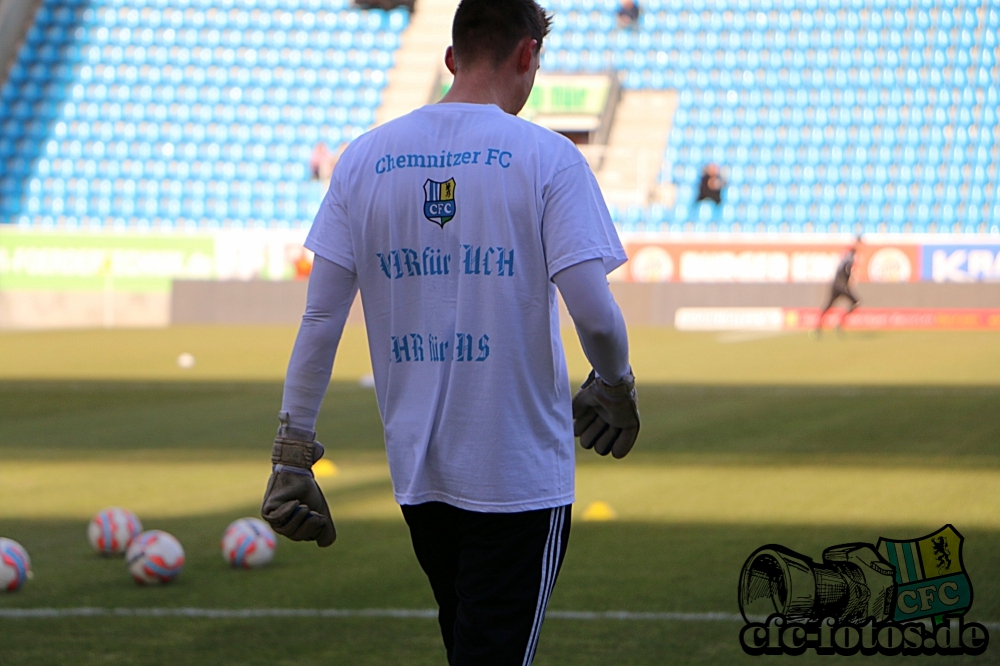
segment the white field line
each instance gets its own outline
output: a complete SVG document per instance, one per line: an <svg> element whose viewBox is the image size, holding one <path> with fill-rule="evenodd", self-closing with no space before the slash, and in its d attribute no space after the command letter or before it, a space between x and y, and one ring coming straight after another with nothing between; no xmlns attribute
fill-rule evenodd
<svg viewBox="0 0 1000 666"><path fill-rule="evenodd" d="M167 608L112 608L81 607L73 608L0 609L0 619L17 619L118 616L123 617L183 617L213 619L280 618L291 617L374 618L433 619L437 618L437 611L432 609L283 609L279 608L247 609ZM744 622L743 617L738 614L716 612L702 613L607 611L549 611L546 615L547 619L588 621L607 620L631 621ZM987 628L993 630L1000 629L1000 622L979 622ZM752 616L753 621L763 621L767 618Z"/></svg>
<svg viewBox="0 0 1000 666"><path fill-rule="evenodd" d="M251 609L165 608L114 608L80 607L70 608L0 609L0 618L19 619L44 618L118 616L133 617L182 617L222 619L301 617L378 618L410 618L433 619L437 618L437 611L432 609L289 609L273 608ZM683 621L744 621L739 614L719 613L687 613L608 611L602 612L580 611L549 611L545 617L552 619L582 620Z"/></svg>

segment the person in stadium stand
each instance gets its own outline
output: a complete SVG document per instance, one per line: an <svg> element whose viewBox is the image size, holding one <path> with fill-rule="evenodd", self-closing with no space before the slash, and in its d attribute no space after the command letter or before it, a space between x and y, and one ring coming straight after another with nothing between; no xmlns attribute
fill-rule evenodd
<svg viewBox="0 0 1000 666"><path fill-rule="evenodd" d="M332 170L328 166L329 162L333 156L326 144L322 142L318 142L313 149L310 158L310 171L312 180L325 180L329 178L329 174L332 174ZM321 177L326 174L326 178Z"/></svg>
<svg viewBox="0 0 1000 666"><path fill-rule="evenodd" d="M619 28L628 28L633 26L637 23L640 12L638 3L634 0L622 0L616 12Z"/></svg>
<svg viewBox="0 0 1000 666"><path fill-rule="evenodd" d="M844 320L859 304L859 299L852 293L849 283L853 268L856 252L861 243L860 235L838 265L832 285L829 301L820 315L814 334L818 337L821 333L824 317L838 299L842 297L847 299L850 303L847 311L837 324L838 330L842 330Z"/></svg>
<svg viewBox="0 0 1000 666"><path fill-rule="evenodd" d="M610 292L606 275L627 260L596 181L583 156L568 139L516 116L531 92L550 18L534 0L463 0L457 8L445 62L456 78L445 98L383 125L354 140L344 152L304 246L315 252L306 309L290 360L262 514L279 534L328 546L337 538L331 513L310 469L325 451L316 440L315 425L346 318L359 287L362 295L376 392L395 496L408 526L417 560L428 578L439 609L440 629L450 665L529 664L533 659L545 611L566 550L574 491L574 433L584 448L619 458L630 452L640 427L624 319ZM559 329L557 290L563 297L594 371L572 399Z"/></svg>
<svg viewBox="0 0 1000 666"><path fill-rule="evenodd" d="M700 181L698 194L695 203L699 203L703 201L712 201L717 206L721 204L722 191L725 186L725 181L721 174L721 170L717 164L711 163L704 168Z"/></svg>
<svg viewBox="0 0 1000 666"><path fill-rule="evenodd" d="M341 144L336 151L330 151L325 143L320 142L315 145L310 158L310 173L313 180L329 181L331 177L338 160L346 147L346 144Z"/></svg>

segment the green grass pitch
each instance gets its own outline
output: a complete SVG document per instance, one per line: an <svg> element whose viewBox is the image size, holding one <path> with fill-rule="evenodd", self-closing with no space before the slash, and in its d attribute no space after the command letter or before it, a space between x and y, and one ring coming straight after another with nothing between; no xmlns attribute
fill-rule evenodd
<svg viewBox="0 0 1000 666"><path fill-rule="evenodd" d="M766 543L778 543L818 559L823 548L845 542L918 537L950 521L966 536L965 561L976 593L970 619L1000 622L1000 337L971 333L830 334L819 342L799 335L769 337L680 333L648 329L632 331L633 358L639 378L643 428L636 450L622 462L578 453L578 502L567 560L549 607L556 611L735 613L738 570L751 551ZM231 571L218 552L222 530L234 518L257 515L293 328L190 328L157 330L1 334L0 346L0 534L20 541L32 555L36 577L17 593L0 596L0 608L427 609L434 605L391 494L373 392L355 382L368 368L363 332L348 330L318 427L338 472L322 481L338 521L339 539L330 550L281 540L273 565L259 571ZM17 619L0 616L0 664L444 664L435 620L423 618L274 618L90 617ZM729 621L551 619L545 625L535 664L707 664L778 663L778 659L745 657L736 642L740 623ZM169 586L144 588L130 581L122 561L93 555L85 541L86 522L94 511L112 503L135 508L147 528L167 529L183 541L189 561L180 578ZM608 502L618 517L608 522L581 521L583 510L594 501ZM998 646L979 657L939 659L943 663L997 663ZM580 378L585 370L578 348L570 345L571 374ZM174 362L181 351L196 355L196 368L182 372ZM795 663L823 663L830 658L803 655Z"/></svg>

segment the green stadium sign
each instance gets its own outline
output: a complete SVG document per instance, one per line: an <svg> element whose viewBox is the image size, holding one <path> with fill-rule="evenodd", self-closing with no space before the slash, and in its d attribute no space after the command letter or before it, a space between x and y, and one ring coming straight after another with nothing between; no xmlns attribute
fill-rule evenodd
<svg viewBox="0 0 1000 666"><path fill-rule="evenodd" d="M169 292L172 280L180 278L197 279L213 278L215 271L215 239L208 235L177 235L86 233L5 230L0 233L0 290L46 290L99 291L111 288L121 292Z"/></svg>
<svg viewBox="0 0 1000 666"><path fill-rule="evenodd" d="M569 115L600 116L604 109L611 86L611 78L606 75L539 75L524 108L519 115L532 121L536 116L553 115ZM451 87L451 80L442 83L441 90L442 98Z"/></svg>
<svg viewBox="0 0 1000 666"><path fill-rule="evenodd" d="M566 114L599 116L603 112L610 87L610 79L606 76L553 76L540 78L534 87L520 115L529 119L537 115L547 115Z"/></svg>

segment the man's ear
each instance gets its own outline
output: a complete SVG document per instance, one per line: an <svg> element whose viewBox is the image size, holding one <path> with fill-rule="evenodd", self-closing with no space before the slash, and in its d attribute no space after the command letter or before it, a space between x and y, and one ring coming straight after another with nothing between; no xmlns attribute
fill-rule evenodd
<svg viewBox="0 0 1000 666"><path fill-rule="evenodd" d="M524 74L529 70L538 45L537 39L529 38L525 38L521 43L518 55L518 74Z"/></svg>
<svg viewBox="0 0 1000 666"><path fill-rule="evenodd" d="M446 50L445 57L445 63L447 68L453 76L456 72L456 68L453 50L452 46L448 46Z"/></svg>

